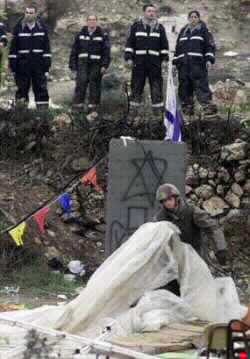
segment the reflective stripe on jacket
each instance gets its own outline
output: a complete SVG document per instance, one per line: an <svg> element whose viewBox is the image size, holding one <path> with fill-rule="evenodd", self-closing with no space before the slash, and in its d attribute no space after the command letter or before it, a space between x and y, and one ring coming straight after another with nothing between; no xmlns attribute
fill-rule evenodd
<svg viewBox="0 0 250 359"><path fill-rule="evenodd" d="M108 34L105 32L98 26L95 31L91 34L89 34L87 26L84 26L81 31L81 32L76 35L71 51L69 62L69 68L74 71L77 71L80 61L92 61L100 63L100 66L104 67L108 67L110 63L110 44Z"/></svg>
<svg viewBox="0 0 250 359"><path fill-rule="evenodd" d="M8 41L7 38L4 24L1 21L0 24L0 42L4 44L4 46L6 46Z"/></svg>
<svg viewBox="0 0 250 359"><path fill-rule="evenodd" d="M34 27L31 29L26 25L21 22L18 23L15 28L13 34L10 47L9 58L10 67L13 72L24 72L28 71L31 65L35 65L32 70L36 69L42 72L48 72L51 65L51 56L50 43L47 29L44 24L37 20Z"/></svg>
<svg viewBox="0 0 250 359"><path fill-rule="evenodd" d="M166 33L163 25L157 22L154 28L152 28L148 25L145 25L142 20L138 20L131 26L129 32L126 43L125 52L125 61L132 60L136 63L142 63L145 61L150 61L150 63L160 64L162 60L168 61L169 56L168 55L169 48Z"/></svg>
<svg viewBox="0 0 250 359"><path fill-rule="evenodd" d="M208 30L204 22L200 22L191 32L189 25L186 25L180 32L177 39L175 53L174 57L173 62L177 66L187 62L192 63L201 63L209 61L213 64L215 61L215 45L214 40L212 34Z"/></svg>

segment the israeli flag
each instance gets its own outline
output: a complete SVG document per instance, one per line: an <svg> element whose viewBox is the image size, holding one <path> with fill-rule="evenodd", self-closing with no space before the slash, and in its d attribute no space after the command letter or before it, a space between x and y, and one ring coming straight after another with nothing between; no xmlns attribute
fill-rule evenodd
<svg viewBox="0 0 250 359"><path fill-rule="evenodd" d="M179 111L177 110L176 95L174 83L173 78L172 63L173 62L169 61L169 68L168 75L166 99L166 103L164 115L164 124L166 128L166 133L165 140L170 140L174 142L181 142L182 140L181 129L180 123L181 125L181 115Z"/></svg>

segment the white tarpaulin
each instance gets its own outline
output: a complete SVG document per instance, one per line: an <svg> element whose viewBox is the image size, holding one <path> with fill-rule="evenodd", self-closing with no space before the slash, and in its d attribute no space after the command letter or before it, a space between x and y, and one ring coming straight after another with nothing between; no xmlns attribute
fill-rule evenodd
<svg viewBox="0 0 250 359"><path fill-rule="evenodd" d="M78 297L68 304L62 307L47 307L42 310L28 311L1 314L2 316L30 322L40 326L48 327L72 333L93 337L99 335L102 327L109 325L117 333L124 334L143 331L157 330L171 322L186 321L194 317L208 321L228 321L234 318L241 318L247 313L247 308L240 305L238 297L233 281L229 278L214 280L207 266L191 246L180 241L178 229L169 222L145 223L134 233L132 237L107 259L93 275L85 288ZM175 278L179 279L181 294L180 298L165 290L156 290Z"/></svg>

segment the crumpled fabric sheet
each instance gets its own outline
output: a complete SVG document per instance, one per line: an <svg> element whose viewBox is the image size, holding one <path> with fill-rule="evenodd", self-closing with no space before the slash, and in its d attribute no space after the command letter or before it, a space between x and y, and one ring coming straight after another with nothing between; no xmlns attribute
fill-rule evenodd
<svg viewBox="0 0 250 359"><path fill-rule="evenodd" d="M241 318L247 313L247 308L240 305L235 286L231 278L214 279L207 265L191 246L180 241L178 228L170 222L147 223L143 225L119 248L103 263L90 279L86 287L78 297L65 306L45 308L39 316L39 311L18 313L23 321L27 320L35 324L89 337L97 337L104 327L110 325L114 334L129 334L135 332L158 330L162 327L172 322L183 322L196 318L207 321L227 322L234 318ZM176 296L166 290L156 290L176 278L180 281L181 297Z"/></svg>

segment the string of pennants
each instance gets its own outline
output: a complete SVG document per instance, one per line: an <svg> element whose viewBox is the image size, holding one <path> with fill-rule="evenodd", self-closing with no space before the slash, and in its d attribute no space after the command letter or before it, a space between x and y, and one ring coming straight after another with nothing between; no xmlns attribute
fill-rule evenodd
<svg viewBox="0 0 250 359"><path fill-rule="evenodd" d="M86 172L80 179L77 176L77 182L72 185L68 191L65 191L71 183L75 181L75 178L68 183L64 188L64 192L55 198L48 201L36 210L31 213L24 218L16 224L4 230L0 234L7 233L13 239L17 246L23 246L23 236L27 227L27 222L31 219L35 222L38 232L42 234L45 233L45 219L49 212L51 206L56 203L60 205L64 213L69 213L71 210L71 198L69 192L71 191L81 183L86 186L90 185L98 192L103 192L102 188L97 184L97 180L96 167L103 159L95 165L88 170Z"/></svg>

